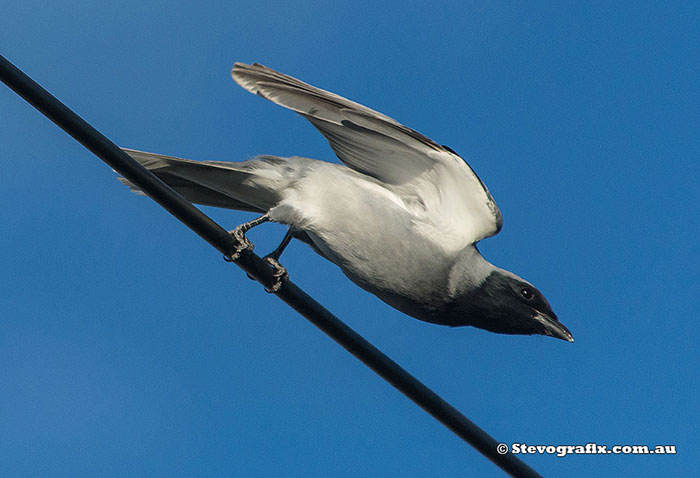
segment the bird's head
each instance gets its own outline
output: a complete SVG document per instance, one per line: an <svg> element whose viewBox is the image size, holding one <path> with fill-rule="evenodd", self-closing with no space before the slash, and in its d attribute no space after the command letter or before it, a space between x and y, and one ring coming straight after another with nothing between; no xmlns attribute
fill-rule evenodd
<svg viewBox="0 0 700 478"><path fill-rule="evenodd" d="M539 334L573 342L572 333L560 322L541 292L531 284L515 275L504 270L494 268L479 285L457 299L454 304L456 313L454 317L455 325L471 325L497 333L529 335Z"/></svg>

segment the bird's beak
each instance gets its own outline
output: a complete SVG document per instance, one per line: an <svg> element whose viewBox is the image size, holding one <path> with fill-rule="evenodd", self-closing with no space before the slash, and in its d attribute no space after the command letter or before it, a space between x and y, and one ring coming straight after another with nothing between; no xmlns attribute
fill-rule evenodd
<svg viewBox="0 0 700 478"><path fill-rule="evenodd" d="M544 327L544 335L550 336L571 342L574 341L572 334L564 325L555 318L553 318L543 313L537 312L534 319L540 322Z"/></svg>

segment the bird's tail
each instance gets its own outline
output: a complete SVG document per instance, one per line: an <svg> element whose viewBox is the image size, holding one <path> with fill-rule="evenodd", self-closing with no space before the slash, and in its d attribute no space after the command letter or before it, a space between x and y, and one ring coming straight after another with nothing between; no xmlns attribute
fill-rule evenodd
<svg viewBox="0 0 700 478"><path fill-rule="evenodd" d="M127 149L122 149L129 155L191 202L199 204L253 212L264 213L276 205L281 200L280 193L294 179L295 174L284 174L294 167L297 158L283 158L272 156L260 156L252 160L240 162L196 161ZM120 181L137 193L142 193L136 186L123 177L119 177Z"/></svg>

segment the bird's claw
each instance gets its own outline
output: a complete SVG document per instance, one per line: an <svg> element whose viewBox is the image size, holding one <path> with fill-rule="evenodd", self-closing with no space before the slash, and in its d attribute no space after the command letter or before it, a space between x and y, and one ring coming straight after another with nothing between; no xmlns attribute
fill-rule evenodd
<svg viewBox="0 0 700 478"><path fill-rule="evenodd" d="M235 250L231 254L223 257L228 262L232 262L238 259L243 252L253 252L254 246L248 239L245 235L245 230L241 225L228 232L237 242Z"/></svg>
<svg viewBox="0 0 700 478"><path fill-rule="evenodd" d="M266 256L262 259L266 262L271 265L273 270L272 275L274 279L274 283L269 287L265 287L266 292L271 293L275 293L281 288L282 282L288 278L288 272L274 257L270 256Z"/></svg>
<svg viewBox="0 0 700 478"><path fill-rule="evenodd" d="M236 242L235 249L231 254L223 256L226 261L231 262L238 260L243 252L253 252L254 246L247 238L245 234L249 229L269 220L268 215L264 215L257 219L240 225L228 232ZM282 282L288 278L288 274L285 268L281 266L277 259L285 246L290 241L285 235L285 240L280 247L262 259L272 267L272 273L273 283L270 287L265 286L265 290L270 293L275 293L281 288ZM248 278L255 280L249 273Z"/></svg>

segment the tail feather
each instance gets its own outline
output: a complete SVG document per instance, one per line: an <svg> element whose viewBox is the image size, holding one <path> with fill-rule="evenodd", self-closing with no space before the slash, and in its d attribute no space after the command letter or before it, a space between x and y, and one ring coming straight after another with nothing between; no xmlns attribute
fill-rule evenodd
<svg viewBox="0 0 700 478"><path fill-rule="evenodd" d="M284 159L273 157L261 157L260 159L241 162L195 161L128 149L123 150L188 200L198 204L262 213L272 208L280 199L278 184L273 184L264 178L275 171L268 167ZM136 186L121 176L119 180L137 194L143 194ZM266 170L262 182L259 177L261 170Z"/></svg>
<svg viewBox="0 0 700 478"><path fill-rule="evenodd" d="M259 213L263 213L266 211L259 208L234 199L230 197L188 181L177 177L162 173L156 175L189 201L196 204ZM118 177L119 181L130 188L132 192L138 195L145 195L140 189L124 177Z"/></svg>

